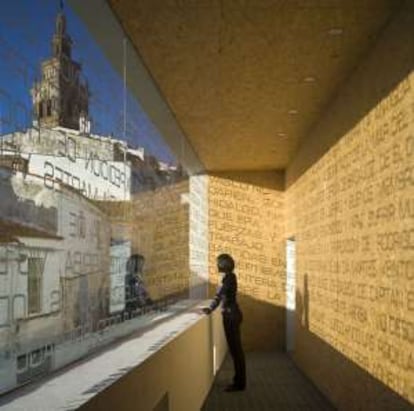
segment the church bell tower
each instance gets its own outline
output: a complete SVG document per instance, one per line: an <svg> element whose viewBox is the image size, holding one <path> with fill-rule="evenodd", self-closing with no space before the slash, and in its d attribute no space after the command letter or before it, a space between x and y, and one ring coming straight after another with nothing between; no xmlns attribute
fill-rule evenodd
<svg viewBox="0 0 414 411"><path fill-rule="evenodd" d="M52 39L52 57L42 62L41 67L41 76L40 80L35 82L31 90L33 106L34 120L35 125L41 127L50 128L58 126L76 130L80 130L80 125L85 123L89 113L89 91L87 83L81 81L81 73L82 69L80 64L72 59L72 40L67 31L67 25L62 2L61 1L59 13L56 18L55 28L55 32Z"/></svg>

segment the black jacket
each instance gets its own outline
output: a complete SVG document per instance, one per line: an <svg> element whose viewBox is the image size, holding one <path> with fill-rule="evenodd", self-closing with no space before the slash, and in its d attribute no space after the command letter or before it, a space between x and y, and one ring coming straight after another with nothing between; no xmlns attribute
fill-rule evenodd
<svg viewBox="0 0 414 411"><path fill-rule="evenodd" d="M222 301L222 312L225 313L239 312L239 309L236 298L237 290L237 279L235 273L226 273L222 280L222 284L210 305L210 308L213 312L219 305Z"/></svg>

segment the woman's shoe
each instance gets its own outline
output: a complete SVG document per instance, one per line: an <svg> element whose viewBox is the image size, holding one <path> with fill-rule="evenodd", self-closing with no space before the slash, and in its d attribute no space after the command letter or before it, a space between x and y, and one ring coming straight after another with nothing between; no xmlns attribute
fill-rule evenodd
<svg viewBox="0 0 414 411"><path fill-rule="evenodd" d="M245 390L245 386L236 385L234 384L230 384L223 390L226 392L244 391Z"/></svg>

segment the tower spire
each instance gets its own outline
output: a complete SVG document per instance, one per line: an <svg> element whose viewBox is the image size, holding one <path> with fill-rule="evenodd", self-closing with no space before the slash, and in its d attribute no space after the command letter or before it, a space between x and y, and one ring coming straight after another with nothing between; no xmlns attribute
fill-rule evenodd
<svg viewBox="0 0 414 411"><path fill-rule="evenodd" d="M59 11L56 16L55 29L52 40L52 57L42 62L42 76L40 81L35 82L31 90L34 112L39 125L45 127L50 127L61 126L67 128L79 130L81 118L85 121L88 117L89 107L89 90L86 83L81 80L81 65L72 59L72 39L67 31L66 18L64 11L64 0L59 0Z"/></svg>

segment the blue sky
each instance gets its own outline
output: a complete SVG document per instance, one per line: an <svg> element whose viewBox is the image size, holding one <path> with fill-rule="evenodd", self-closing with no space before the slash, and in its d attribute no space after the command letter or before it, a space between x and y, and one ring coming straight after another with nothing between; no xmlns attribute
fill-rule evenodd
<svg viewBox="0 0 414 411"><path fill-rule="evenodd" d="M40 77L40 62L51 56L51 41L55 26L55 21L59 8L59 0L14 0L12 1L2 1L0 7L0 108L1 134L29 125L31 121L31 111L32 107L30 89L35 79ZM87 79L92 94L90 102L90 114L93 120L92 131L97 134L110 135L122 139L124 134L123 127L123 84L122 79L109 63L83 24L67 5L64 5L68 31L74 43L72 51L73 59L81 63L83 68L83 77ZM127 125L126 140L134 147L142 146L162 161L175 162L174 158L159 132L134 98L128 92L127 99Z"/></svg>

